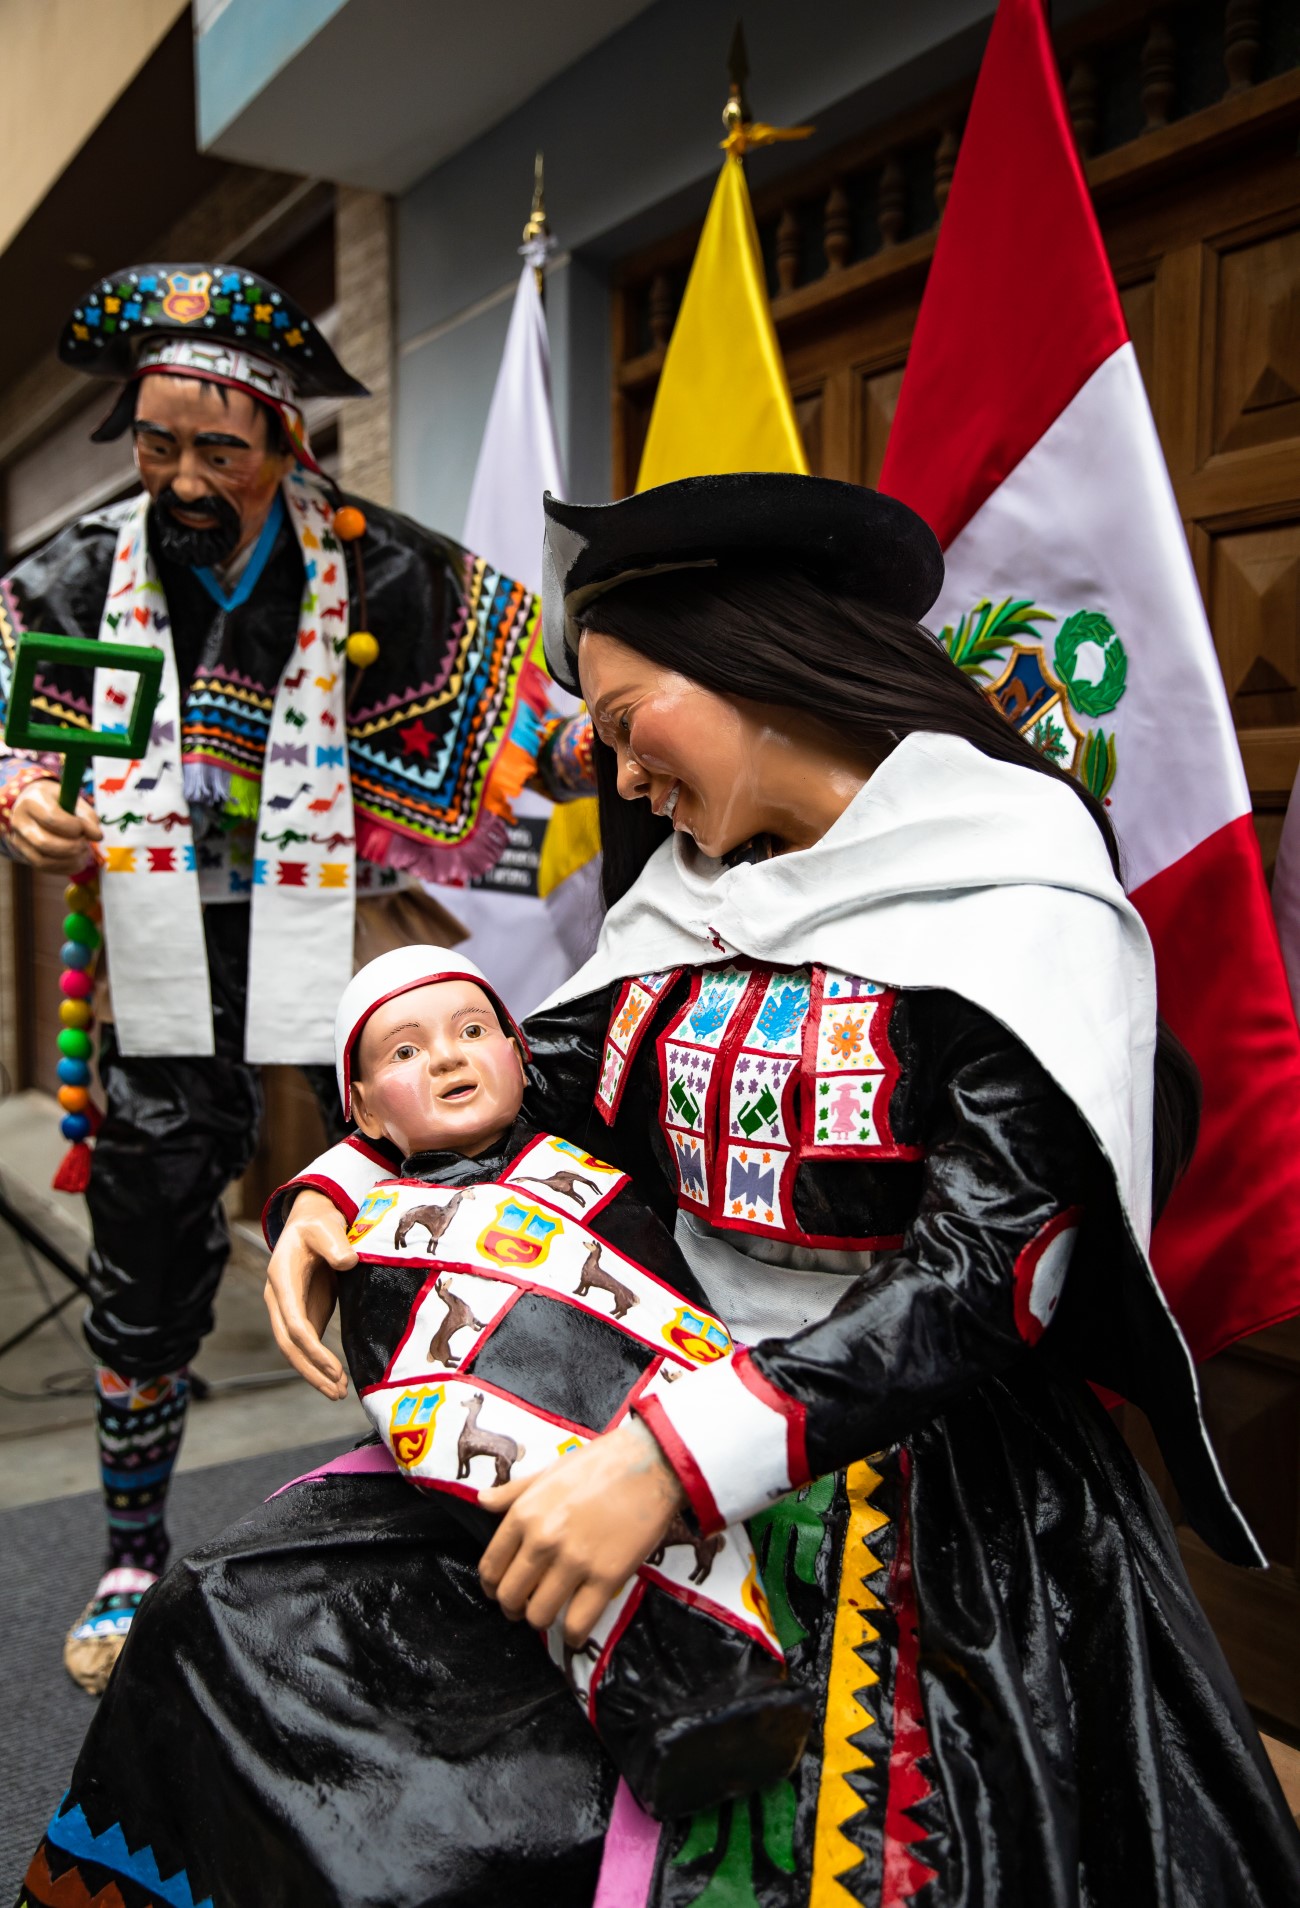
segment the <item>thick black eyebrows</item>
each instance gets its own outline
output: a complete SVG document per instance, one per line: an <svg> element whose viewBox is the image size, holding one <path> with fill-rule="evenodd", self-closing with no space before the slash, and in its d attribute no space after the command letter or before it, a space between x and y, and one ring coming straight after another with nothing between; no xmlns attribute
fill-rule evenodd
<svg viewBox="0 0 1300 1908"><path fill-rule="evenodd" d="M249 441L234 434L210 431L196 434L194 441L196 446L220 446L244 449L252 449ZM133 434L157 436L176 443L175 433L155 423L141 419L134 419L132 426Z"/></svg>

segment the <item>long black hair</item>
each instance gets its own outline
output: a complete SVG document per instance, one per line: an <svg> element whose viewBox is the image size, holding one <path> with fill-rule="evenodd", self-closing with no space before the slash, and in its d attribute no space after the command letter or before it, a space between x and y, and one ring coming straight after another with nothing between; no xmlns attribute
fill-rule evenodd
<svg viewBox="0 0 1300 1908"><path fill-rule="evenodd" d="M715 693L786 707L814 718L869 759L879 759L907 734L925 731L958 735L992 758L1063 781L1088 810L1119 877L1120 850L1107 813L1095 795L1033 747L920 624L837 590L825 581L790 566L745 563L666 571L631 579L592 601L578 619L579 627L609 634L659 666L678 671ZM671 826L643 801L627 803L618 796L616 753L596 738L594 748L603 856L603 891L607 908L628 891ZM1200 1110L1200 1081L1191 1058L1161 1020L1158 1029L1155 1084L1155 1198L1158 1211L1192 1155Z"/></svg>

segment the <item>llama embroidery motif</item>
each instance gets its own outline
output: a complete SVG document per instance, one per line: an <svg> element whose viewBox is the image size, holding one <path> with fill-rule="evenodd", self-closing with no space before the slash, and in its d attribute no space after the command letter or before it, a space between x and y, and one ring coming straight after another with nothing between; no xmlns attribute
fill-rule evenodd
<svg viewBox="0 0 1300 1908"><path fill-rule="evenodd" d="M468 1327L478 1331L485 1329L487 1322L478 1320L467 1303L451 1290L448 1277L444 1276L438 1279L434 1288L448 1310L429 1344L428 1357L431 1364L444 1365L462 1362L452 1356L451 1339L459 1331Z"/></svg>
<svg viewBox="0 0 1300 1908"><path fill-rule="evenodd" d="M423 1228L428 1234L427 1252L431 1256L437 1253L439 1242L446 1232L467 1193L462 1189L455 1192L445 1205L424 1205L410 1208L398 1223L394 1237L394 1248L402 1250L415 1227Z"/></svg>
<svg viewBox="0 0 1300 1908"><path fill-rule="evenodd" d="M487 1457L493 1461L495 1468L495 1485L500 1486L510 1481L511 1469L525 1453L524 1445L512 1437L479 1427L479 1418L485 1401L483 1393L475 1391L466 1409L465 1421L459 1437L457 1449L458 1462L457 1479L463 1481L469 1478L471 1461L476 1457Z"/></svg>

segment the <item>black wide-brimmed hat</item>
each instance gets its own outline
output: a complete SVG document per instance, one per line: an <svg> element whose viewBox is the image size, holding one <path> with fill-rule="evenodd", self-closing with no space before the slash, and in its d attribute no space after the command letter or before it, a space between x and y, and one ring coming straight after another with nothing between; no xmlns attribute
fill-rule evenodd
<svg viewBox="0 0 1300 1908"><path fill-rule="evenodd" d="M544 641L548 669L557 682L577 693L577 618L597 597L634 578L666 571L737 562L797 568L838 589L918 622L932 606L943 584L944 564L939 542L925 521L903 503L862 486L788 473L747 472L689 478L653 488L611 504L591 506L564 502L546 493L543 597Z"/></svg>
<svg viewBox="0 0 1300 1908"><path fill-rule="evenodd" d="M99 281L82 299L65 326L57 350L62 362L91 375L128 380L136 373L141 351L152 342L169 336L214 341L282 368L296 397L369 395L367 388L345 371L327 340L296 301L258 273L239 266L216 263L134 265Z"/></svg>

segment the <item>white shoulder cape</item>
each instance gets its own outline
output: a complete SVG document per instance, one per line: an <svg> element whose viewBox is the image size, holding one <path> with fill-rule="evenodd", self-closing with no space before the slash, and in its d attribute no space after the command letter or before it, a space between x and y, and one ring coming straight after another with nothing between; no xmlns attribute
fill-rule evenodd
<svg viewBox="0 0 1300 1908"><path fill-rule="evenodd" d="M576 999L619 978L676 967L718 963L734 953L777 965L825 964L897 988L945 988L980 1006L1016 1036L1075 1103L1111 1164L1135 1241L1145 1253L1151 1227L1152 1091L1156 1019L1155 963L1145 927L1117 881L1096 826L1071 789L1053 778L992 760L958 737L916 733L900 743L822 840L806 850L729 868L700 854L684 833L665 843L605 921L595 954L539 1011Z"/></svg>

